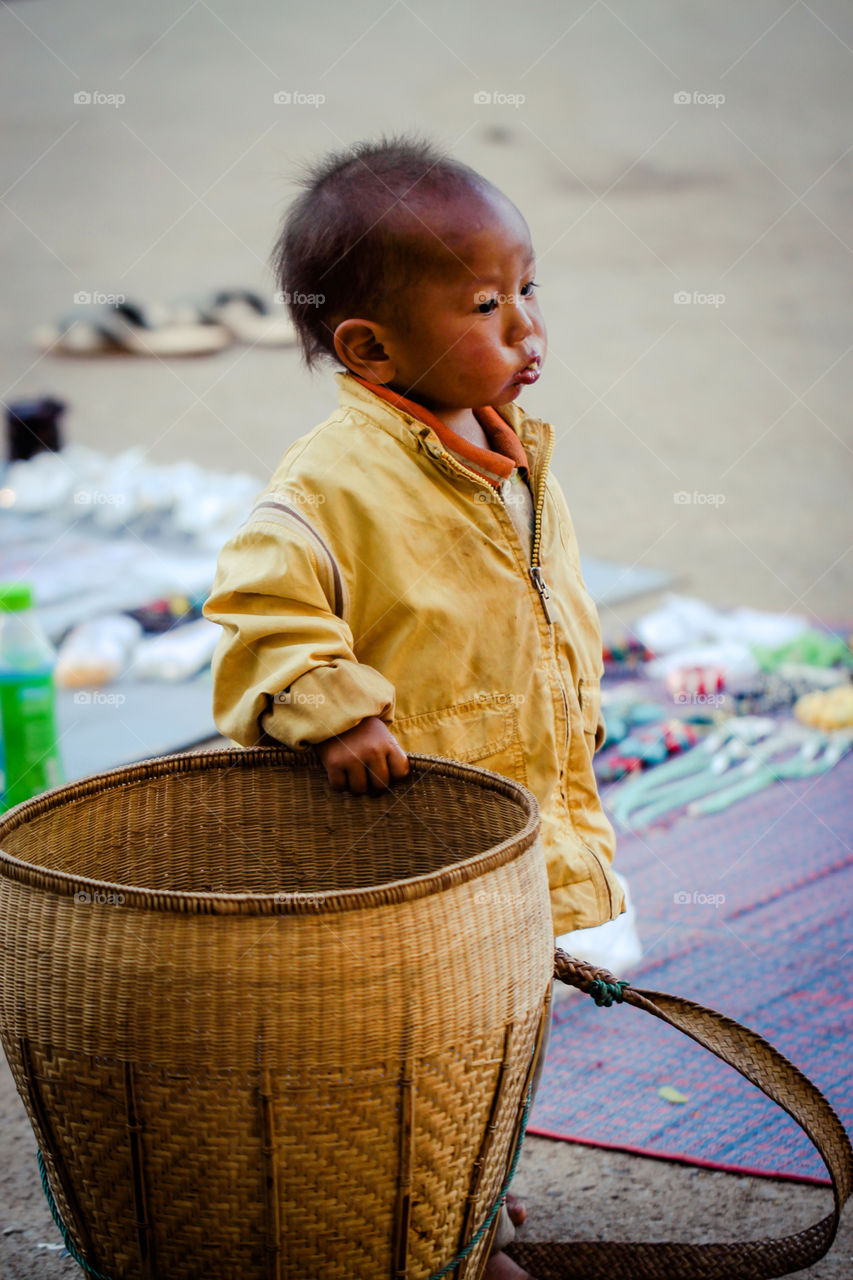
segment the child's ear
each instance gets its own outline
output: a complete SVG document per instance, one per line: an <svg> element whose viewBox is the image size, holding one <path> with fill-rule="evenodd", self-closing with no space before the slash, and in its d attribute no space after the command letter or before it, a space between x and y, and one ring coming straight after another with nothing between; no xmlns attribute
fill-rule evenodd
<svg viewBox="0 0 853 1280"><path fill-rule="evenodd" d="M343 364L352 372L368 381L381 384L391 381L395 373L395 367L383 345L381 327L363 319L346 319L336 327L333 337L335 352Z"/></svg>

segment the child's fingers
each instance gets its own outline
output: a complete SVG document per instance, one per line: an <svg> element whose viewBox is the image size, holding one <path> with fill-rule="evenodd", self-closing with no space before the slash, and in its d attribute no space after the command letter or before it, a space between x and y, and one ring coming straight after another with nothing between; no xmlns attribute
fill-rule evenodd
<svg viewBox="0 0 853 1280"><path fill-rule="evenodd" d="M378 794L389 789L393 781L407 776L410 770L407 756L393 736L378 719L369 718L346 733L319 745L318 750L325 767L330 785L336 791L349 791L352 795Z"/></svg>
<svg viewBox="0 0 853 1280"><path fill-rule="evenodd" d="M366 795L369 789L369 776L365 765L359 760L353 760L347 765L348 789L352 795Z"/></svg>
<svg viewBox="0 0 853 1280"><path fill-rule="evenodd" d="M386 790L390 789L394 781L404 778L410 773L410 767L407 755L393 737L388 749L375 762L371 762L368 766L371 780L371 785L374 790Z"/></svg>
<svg viewBox="0 0 853 1280"><path fill-rule="evenodd" d="M342 768L331 765L327 765L326 770L329 783L333 790L340 792L346 791L348 786L348 779L346 770Z"/></svg>
<svg viewBox="0 0 853 1280"><path fill-rule="evenodd" d="M390 782L388 762L385 755L379 755L368 763L368 772L372 791L383 791L389 788Z"/></svg>
<svg viewBox="0 0 853 1280"><path fill-rule="evenodd" d="M401 779L407 776L410 772L410 767L407 755L395 740L394 744L388 752L387 761L390 779Z"/></svg>

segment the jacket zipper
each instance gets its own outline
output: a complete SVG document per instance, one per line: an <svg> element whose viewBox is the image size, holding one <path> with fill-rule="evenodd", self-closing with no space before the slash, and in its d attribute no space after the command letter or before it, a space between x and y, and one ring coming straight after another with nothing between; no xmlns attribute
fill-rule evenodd
<svg viewBox="0 0 853 1280"><path fill-rule="evenodd" d="M553 625L553 617L548 606L548 602L550 599L550 592L543 578L541 568L537 565L531 564L528 571L533 581L535 587L539 595L545 617L549 625Z"/></svg>
<svg viewBox="0 0 853 1280"><path fill-rule="evenodd" d="M554 434L551 430L548 447L541 470L541 482L535 510L534 532L531 553L531 561L528 572L538 594L546 620L552 627L554 620L548 605L550 592L545 581L538 561L541 539L541 531L545 492L545 479L554 449ZM455 470L473 480L480 486L499 493L492 483L458 462L450 453L442 449L441 455Z"/></svg>
<svg viewBox="0 0 853 1280"><path fill-rule="evenodd" d="M540 474L540 480L535 513L534 533L529 572L540 599L549 628L553 627L554 620L548 605L550 598L550 591L544 579L539 561L541 546L541 537L547 474L554 449L554 432L551 428L547 450ZM557 680L562 701L566 728L566 733L563 758L568 755L570 736L570 713L568 699L559 668L555 646L555 657Z"/></svg>
<svg viewBox="0 0 853 1280"><path fill-rule="evenodd" d="M539 595L544 613L549 626L553 625L553 618L548 607L550 593L544 579L539 561L541 538L542 518L544 506L546 476L554 448L554 433L551 429L548 447L540 475L540 482L535 513L534 533L529 572L534 585Z"/></svg>
<svg viewBox="0 0 853 1280"><path fill-rule="evenodd" d="M540 474L540 482L535 511L534 533L531 554L531 564L528 569L529 574L538 594L549 629L553 628L554 620L548 605L550 598L550 592L545 581L538 561L540 549L542 520L545 494L545 480L554 448L554 433L551 429L548 447ZM477 482L480 487L485 487L496 493L495 486L468 468L459 463L445 450L440 454L454 469ZM568 754L570 731L570 712L565 688L557 664L556 671L558 684L562 700L566 729L566 737L563 756Z"/></svg>

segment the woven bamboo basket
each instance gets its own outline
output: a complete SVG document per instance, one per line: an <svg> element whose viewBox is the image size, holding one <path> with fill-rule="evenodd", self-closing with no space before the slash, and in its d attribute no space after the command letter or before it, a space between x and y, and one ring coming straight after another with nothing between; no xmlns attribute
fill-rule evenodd
<svg viewBox="0 0 853 1280"><path fill-rule="evenodd" d="M553 977L553 939L535 799L522 787L485 770L413 755L411 777L376 799L332 793L315 755L280 749L179 754L88 779L20 805L0 822L0 1029L6 1054L37 1137L47 1181L70 1246L87 1269L115 1280L431 1278L443 1274L471 1280L483 1272L506 1174L516 1146Z"/></svg>

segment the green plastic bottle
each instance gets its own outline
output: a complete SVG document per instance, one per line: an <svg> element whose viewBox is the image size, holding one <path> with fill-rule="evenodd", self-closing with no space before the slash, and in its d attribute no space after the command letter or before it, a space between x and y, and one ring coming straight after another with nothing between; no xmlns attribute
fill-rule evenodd
<svg viewBox="0 0 853 1280"><path fill-rule="evenodd" d="M55 651L32 613L32 589L27 583L0 584L0 746L0 812L63 782L56 734L54 681Z"/></svg>

